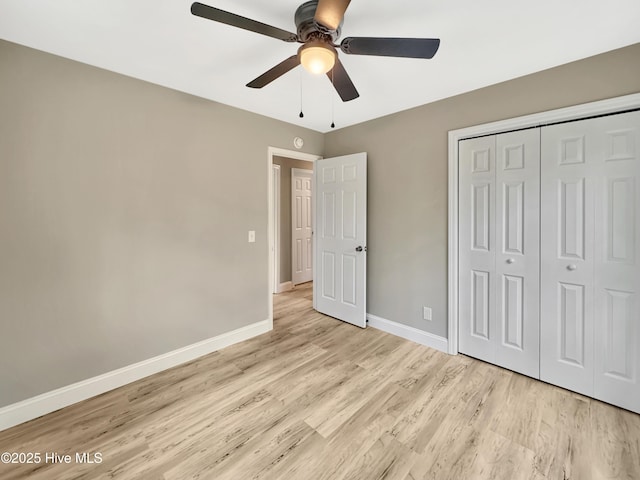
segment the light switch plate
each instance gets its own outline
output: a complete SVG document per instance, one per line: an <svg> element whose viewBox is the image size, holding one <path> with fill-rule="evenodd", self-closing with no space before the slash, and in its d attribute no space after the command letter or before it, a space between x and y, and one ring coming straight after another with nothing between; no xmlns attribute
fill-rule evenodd
<svg viewBox="0 0 640 480"><path fill-rule="evenodd" d="M255 231L251 230L248 233L248 242L250 243L254 243L255 241Z"/></svg>

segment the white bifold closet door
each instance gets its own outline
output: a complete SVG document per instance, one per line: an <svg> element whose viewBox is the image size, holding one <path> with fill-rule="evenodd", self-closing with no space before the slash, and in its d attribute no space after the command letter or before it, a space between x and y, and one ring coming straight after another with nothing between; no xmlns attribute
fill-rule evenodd
<svg viewBox="0 0 640 480"><path fill-rule="evenodd" d="M542 198L541 253L541 339L540 375L542 380L639 412L640 403L640 249L640 111L550 126L542 128L541 155L541 194Z"/></svg>
<svg viewBox="0 0 640 480"><path fill-rule="evenodd" d="M539 374L539 215L539 178L540 136L539 129L526 130L460 141L459 149L459 350L463 353L536 378Z"/></svg>

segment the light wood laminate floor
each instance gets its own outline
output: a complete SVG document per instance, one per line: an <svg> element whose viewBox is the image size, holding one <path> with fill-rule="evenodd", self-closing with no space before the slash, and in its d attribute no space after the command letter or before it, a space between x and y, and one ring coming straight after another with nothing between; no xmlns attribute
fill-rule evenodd
<svg viewBox="0 0 640 480"><path fill-rule="evenodd" d="M640 479L640 416L461 355L451 356L370 328L359 329L312 311L310 285L305 285L275 297L275 331L0 433L0 452L102 452L103 463L91 465L0 465L0 479L181 479L392 480L559 479Z"/></svg>

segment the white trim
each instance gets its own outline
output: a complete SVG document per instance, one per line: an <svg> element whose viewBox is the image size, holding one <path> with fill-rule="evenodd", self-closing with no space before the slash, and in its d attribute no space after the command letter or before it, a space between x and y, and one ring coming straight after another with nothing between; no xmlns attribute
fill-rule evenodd
<svg viewBox="0 0 640 480"><path fill-rule="evenodd" d="M322 158L321 156L297 151L293 151L269 146L267 154L267 169L268 187L267 191L268 215L268 219L267 232L271 232L273 228L273 182L272 169L274 156L280 156L288 158L313 162ZM270 328L273 329L273 295L274 287L274 247L272 235L268 235L269 239L268 252L268 309ZM315 218L314 220L314 228L315 226Z"/></svg>
<svg viewBox="0 0 640 480"><path fill-rule="evenodd" d="M271 329L271 322L264 320L170 352L85 380L0 408L0 431L120 387L127 384L206 355L226 347L249 339L267 332Z"/></svg>
<svg viewBox="0 0 640 480"><path fill-rule="evenodd" d="M495 134L512 130L537 127L548 124L625 111L640 108L640 93L629 95L563 108L465 128L449 131L448 136L448 250L448 354L458 354L458 200L458 142L463 139L483 135Z"/></svg>
<svg viewBox="0 0 640 480"><path fill-rule="evenodd" d="M315 236L316 228L316 202L317 180L317 169L314 163L312 178L312 248L313 268L312 272L313 276L312 297L312 308L317 311L317 277L319 270L316 266L317 265L316 258L317 251L316 248L316 234Z"/></svg>
<svg viewBox="0 0 640 480"><path fill-rule="evenodd" d="M448 344L447 339L415 328L379 317L371 314L367 314L368 326L394 335L438 350L446 353Z"/></svg>
<svg viewBox="0 0 640 480"><path fill-rule="evenodd" d="M448 343L447 353L454 355L458 353L458 247L458 201L459 197L458 186L458 143L459 139L454 130L448 133L448 150L449 154L448 167L448 329L447 333ZM451 161L453 155L455 161Z"/></svg>
<svg viewBox="0 0 640 480"><path fill-rule="evenodd" d="M271 247L273 255L273 284L274 288L273 293L279 293L277 286L280 284L280 252L281 248L280 241L280 219L281 197L281 165L272 164L272 170L273 194L272 196L273 202L272 208L273 222L272 228L270 230L272 237Z"/></svg>
<svg viewBox="0 0 640 480"><path fill-rule="evenodd" d="M292 290L293 288L293 283L290 281L286 281L288 282L279 283L276 293L280 293Z"/></svg>

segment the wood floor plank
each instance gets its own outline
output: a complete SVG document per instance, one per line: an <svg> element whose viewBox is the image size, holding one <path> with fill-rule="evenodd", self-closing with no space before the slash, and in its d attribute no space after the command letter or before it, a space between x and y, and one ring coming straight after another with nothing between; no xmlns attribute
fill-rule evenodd
<svg viewBox="0 0 640 480"><path fill-rule="evenodd" d="M465 375L466 370L471 368L475 371L480 368L469 361L462 362L452 356L443 368L431 375L429 382L423 382L420 392L398 422L393 428L393 435L402 443L410 447L417 453L422 454L427 446L447 420L458 419L461 384L462 380L475 378L474 374Z"/></svg>
<svg viewBox="0 0 640 480"><path fill-rule="evenodd" d="M355 459L343 475L336 477L336 480L359 480L364 478L373 480L394 479L404 479L409 472L418 456L409 448L400 443L392 436L387 433L382 435L362 457Z"/></svg>
<svg viewBox="0 0 640 480"><path fill-rule="evenodd" d="M589 412L590 408L590 399L555 387L550 386L547 395L539 397L543 410L536 448L536 468L550 478L571 479L578 478L588 480L592 479L595 464L591 449L591 429Z"/></svg>
<svg viewBox="0 0 640 480"><path fill-rule="evenodd" d="M535 453L519 444L514 442L509 439L490 430L483 430L478 439L472 462L469 467L464 466L457 473L454 468L449 475L453 478L460 474L465 475L469 478L482 478L498 480L529 480L539 474L535 470Z"/></svg>
<svg viewBox="0 0 640 480"><path fill-rule="evenodd" d="M640 416L628 411L613 408L609 405L593 400L591 404L591 427L592 431L591 448L594 478L618 479L625 480L640 479Z"/></svg>
<svg viewBox="0 0 640 480"><path fill-rule="evenodd" d="M554 387L540 382L531 382L528 378L521 375L513 374L509 380L507 389L502 398L502 406L490 428L495 432L522 446L531 450L535 450L538 444L538 435L544 411L544 403L540 401Z"/></svg>
<svg viewBox="0 0 640 480"><path fill-rule="evenodd" d="M99 464L0 465L0 479L70 480L121 479L180 480L184 479L337 480L460 480L640 480L640 416L464 356L451 356L376 330L361 329L317 313L311 309L311 283L275 297L273 331L0 433L0 452L101 452L104 460Z"/></svg>
<svg viewBox="0 0 640 480"><path fill-rule="evenodd" d="M334 480L339 479L353 471L353 464L361 461L365 454L369 451L382 435L386 434L404 405L409 401L409 394L395 385L389 384L377 395L370 398L368 403L362 406L351 418L348 423L344 424L327 439L323 447L316 451L316 455L308 461L307 472L313 472L313 480Z"/></svg>

